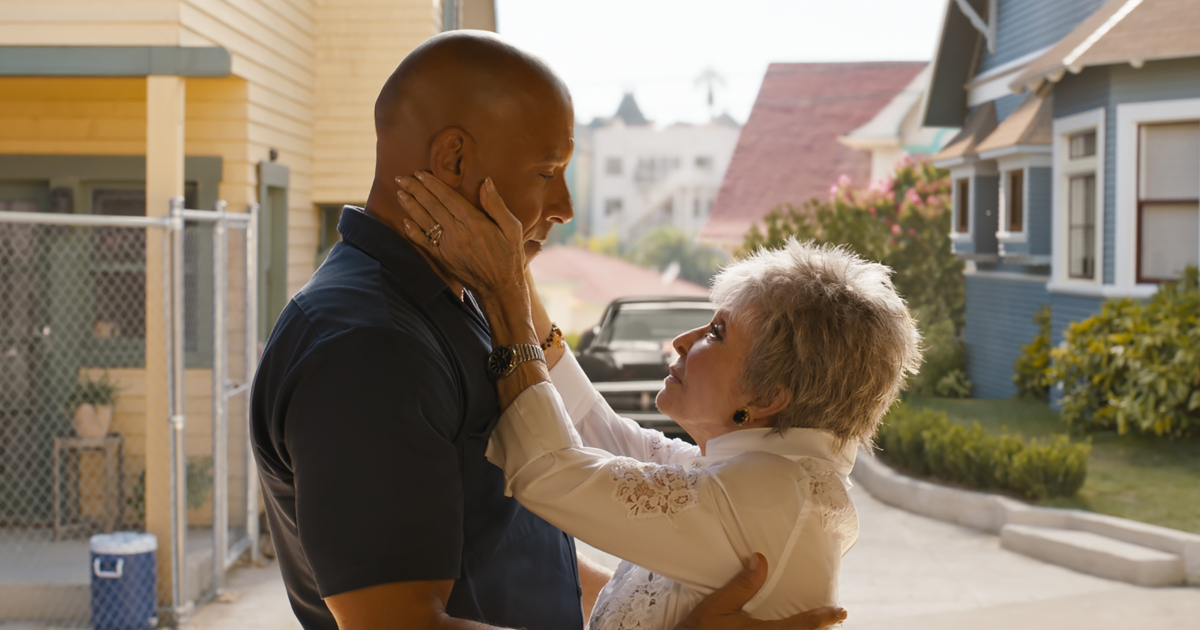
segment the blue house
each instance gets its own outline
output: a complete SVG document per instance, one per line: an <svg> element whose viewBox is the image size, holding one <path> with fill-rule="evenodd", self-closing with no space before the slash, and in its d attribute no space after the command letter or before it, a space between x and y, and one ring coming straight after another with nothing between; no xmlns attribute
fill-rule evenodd
<svg viewBox="0 0 1200 630"><path fill-rule="evenodd" d="M965 262L967 371L978 398L1001 398L1013 396L1012 367L1021 347L1037 333L1031 317L1044 304L1052 308L1052 343L1059 343L1068 324L1098 312L1103 299L1118 297L1146 297L1200 259L1200 15L1199 0L949 0L937 49L924 125L963 129L933 160L951 172L953 194L952 248Z"/></svg>

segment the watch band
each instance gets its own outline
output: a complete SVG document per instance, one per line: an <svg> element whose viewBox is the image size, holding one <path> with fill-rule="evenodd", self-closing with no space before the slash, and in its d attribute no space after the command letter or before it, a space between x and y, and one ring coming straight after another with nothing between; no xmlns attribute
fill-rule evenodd
<svg viewBox="0 0 1200 630"><path fill-rule="evenodd" d="M527 361L538 360L545 362L545 356L540 346L533 344L515 344L511 346L501 346L494 348L488 357L487 364L488 373L495 379L502 378L512 373L518 365Z"/></svg>

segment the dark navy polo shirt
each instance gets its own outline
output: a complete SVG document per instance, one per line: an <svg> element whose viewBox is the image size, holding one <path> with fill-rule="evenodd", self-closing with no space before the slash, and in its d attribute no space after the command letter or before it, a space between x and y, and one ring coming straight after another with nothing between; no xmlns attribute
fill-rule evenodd
<svg viewBox="0 0 1200 630"><path fill-rule="evenodd" d="M252 438L271 533L293 609L306 629L336 629L336 623L321 598L366 587L399 581L456 580L445 611L452 616L500 626L545 630L583 629L574 541L503 494L503 473L484 459L484 450L499 413L494 385L484 372L491 345L488 323L473 299L459 300L404 237L355 208L346 207L338 228L343 237L308 283L287 303L268 341L252 389Z"/></svg>

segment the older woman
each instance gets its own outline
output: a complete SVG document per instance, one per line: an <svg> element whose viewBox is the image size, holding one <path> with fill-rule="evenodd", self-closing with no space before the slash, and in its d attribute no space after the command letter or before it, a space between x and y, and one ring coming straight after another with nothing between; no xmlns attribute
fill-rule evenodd
<svg viewBox="0 0 1200 630"><path fill-rule="evenodd" d="M866 261L844 249L790 241L779 251L760 251L725 268L714 281L715 316L709 325L682 334L673 341L679 355L657 400L658 407L696 439L694 447L616 416L567 353L548 374L539 361L518 362L502 349L509 343L536 341L529 312L513 303L528 297L519 229L494 191L483 190L482 203L492 222L444 186L426 180L432 195L409 196L408 237L438 264L474 290L486 306L502 365L495 365L503 414L489 444L488 459L505 471L508 490L529 509L578 539L625 559L598 598L589 627L593 630L672 627L701 600L760 553L768 560L768 581L744 609L755 617L774 619L837 602L840 560L857 539L857 515L847 493L857 445L868 444L905 378L919 364L919 336L905 305L892 286L887 267Z"/></svg>

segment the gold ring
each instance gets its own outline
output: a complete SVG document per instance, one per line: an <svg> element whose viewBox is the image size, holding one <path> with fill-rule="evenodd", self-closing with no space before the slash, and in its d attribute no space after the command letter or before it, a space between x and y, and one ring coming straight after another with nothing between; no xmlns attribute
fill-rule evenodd
<svg viewBox="0 0 1200 630"><path fill-rule="evenodd" d="M429 231L425 232L425 235L434 246L438 246L441 238L444 232L443 228L440 223L436 223Z"/></svg>

